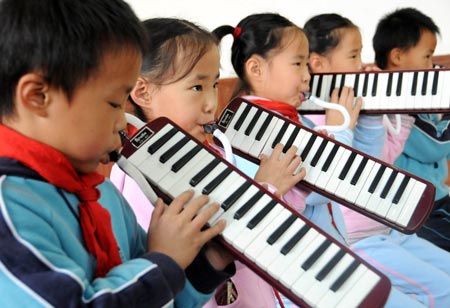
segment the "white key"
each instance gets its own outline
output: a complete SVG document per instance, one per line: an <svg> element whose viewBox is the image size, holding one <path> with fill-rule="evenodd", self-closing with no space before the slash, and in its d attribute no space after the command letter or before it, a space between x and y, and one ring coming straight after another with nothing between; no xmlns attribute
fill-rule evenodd
<svg viewBox="0 0 450 308"><path fill-rule="evenodd" d="M267 271L269 267L277 257L282 256L281 251L282 247L295 235L305 223L301 219L297 218L280 237L276 242L271 245L267 245L261 253L256 262L261 268Z"/></svg>
<svg viewBox="0 0 450 308"><path fill-rule="evenodd" d="M441 106L441 101L443 97L442 95L444 91L444 83L445 75L443 71L435 71L430 76L430 82L434 83L433 82L434 78L438 78L437 86L435 95L432 95L431 106L433 108L440 108ZM447 107L449 104L449 97L447 97L446 99L447 103Z"/></svg>
<svg viewBox="0 0 450 308"><path fill-rule="evenodd" d="M265 154L266 156L270 156L271 152L272 154L273 149L272 145L275 139L281 130L281 129L285 122L283 119L278 119L278 120L275 124L274 128L271 133L268 139L267 140L265 145L261 153L261 154Z"/></svg>
<svg viewBox="0 0 450 308"><path fill-rule="evenodd" d="M442 77L443 87L442 92L437 92L441 97L441 108L445 108L446 109L450 108L450 87L448 86L447 85L450 79L450 71L441 71L440 76L441 79Z"/></svg>
<svg viewBox="0 0 450 308"><path fill-rule="evenodd" d="M380 277L372 271L368 270L363 275L359 280L359 282L354 285L349 291L345 297L337 304L336 308L358 307L363 300L368 296L370 292L377 284L380 280Z"/></svg>
<svg viewBox="0 0 450 308"><path fill-rule="evenodd" d="M310 169L308 173L309 173L309 182L315 184L324 173L321 170L331 151L335 143L331 142L327 142L327 143L315 167Z"/></svg>
<svg viewBox="0 0 450 308"><path fill-rule="evenodd" d="M326 191L331 192L329 193L335 194L336 191L339 185L340 181L338 177L346 163L351 153L351 151L342 147L343 148L343 152L336 167L333 172L329 181L326 186Z"/></svg>
<svg viewBox="0 0 450 308"><path fill-rule="evenodd" d="M387 98L386 93L388 78L389 74L387 73L379 72L378 75L377 89L375 99L377 103L377 108L380 109L387 109L388 107L387 103L388 99Z"/></svg>
<svg viewBox="0 0 450 308"><path fill-rule="evenodd" d="M356 184L357 185L351 185L348 191L348 193L346 197L346 200L352 203L356 203L357 198L363 187L366 181L370 180L369 179L368 177L375 163L373 160L368 160L366 165Z"/></svg>
<svg viewBox="0 0 450 308"><path fill-rule="evenodd" d="M284 208L283 208L281 212L273 219L269 225L265 226L264 230L256 237L252 241L245 249L244 252L245 255L258 264L259 257L260 257L263 250L269 246L269 245L266 241L273 232L291 215L290 211Z"/></svg>
<svg viewBox="0 0 450 308"><path fill-rule="evenodd" d="M158 184L158 185L165 193L169 193L171 188L175 182L179 181L180 179L184 177L187 173L192 172L192 173L199 170L200 166L206 165L215 158L206 150L202 149L188 162L176 173L171 171L164 176ZM189 144L196 144L192 141L190 141Z"/></svg>
<svg viewBox="0 0 450 308"><path fill-rule="evenodd" d="M385 105L386 103L386 109L395 109L398 105L398 96L396 95L396 91L398 82L398 78L399 74L394 72L391 72L392 75L391 92L390 96L387 96L385 100L386 100Z"/></svg>
<svg viewBox="0 0 450 308"><path fill-rule="evenodd" d="M234 115L225 132L225 134L228 139L228 140L232 140L237 132L234 128L235 125L238 120L248 104L246 103L242 103Z"/></svg>
<svg viewBox="0 0 450 308"><path fill-rule="evenodd" d="M354 160L348 171L344 180L340 180L340 182L337 190L336 191L336 195L340 197L345 199L348 195L349 190L352 185L350 183L361 162L363 158L361 155L356 155Z"/></svg>
<svg viewBox="0 0 450 308"><path fill-rule="evenodd" d="M336 292L329 290L322 298L319 302L317 306L319 308L325 308L336 307L341 300L346 297L351 290L357 285L358 285L363 278L367 271L369 271L368 268L361 264L358 267L346 281ZM359 303L354 303L348 307L357 307Z"/></svg>
<svg viewBox="0 0 450 308"><path fill-rule="evenodd" d="M417 109L424 109L425 107L422 92L422 88L424 76L424 72L423 71L419 71L421 72L418 72L417 84L415 100L414 101L414 108Z"/></svg>
<svg viewBox="0 0 450 308"><path fill-rule="evenodd" d="M286 270L292 263L297 261L299 255L305 252L310 243L313 242L316 237L323 237L316 229L310 228L307 232L297 244L285 255L280 254L269 266L268 270L267 270L270 275L277 280L281 280L283 274Z"/></svg>
<svg viewBox="0 0 450 308"><path fill-rule="evenodd" d="M420 200L422 195L425 190L426 186L424 183L417 181L414 183L414 187L409 196L407 200L406 205L403 209L398 219L397 223L402 226L407 226L407 225L413 214L416 208L416 206Z"/></svg>
<svg viewBox="0 0 450 308"><path fill-rule="evenodd" d="M365 208L369 211L371 212L378 213L378 207L382 201L381 197L380 196L393 169L387 168L384 171L382 176L370 198Z"/></svg>
<svg viewBox="0 0 450 308"><path fill-rule="evenodd" d="M239 235L233 242L235 247L241 251L244 251L244 249L249 246L260 233L265 230L268 225L271 224L274 219L279 215L281 211L286 209L281 205L277 204L258 224L254 229L245 228L241 231Z"/></svg>
<svg viewBox="0 0 450 308"><path fill-rule="evenodd" d="M169 124L167 125L166 125L159 131L150 139L148 141L141 145L141 147L128 157L128 160L134 164L135 166L139 166L142 162L148 159L150 154L147 150L150 145L151 145L168 132L173 128L173 126Z"/></svg>
<svg viewBox="0 0 450 308"><path fill-rule="evenodd" d="M232 140L230 140L231 144L233 144L233 148L234 147L241 150L243 145L244 145L249 142L247 138L249 138L245 135L245 131L252 120L256 113L257 109L256 107L252 107L246 116L239 130L235 134Z"/></svg>
<svg viewBox="0 0 450 308"><path fill-rule="evenodd" d="M249 154L253 157L259 158L265 146L268 139L272 133L276 124L279 120L277 117L271 117L270 123L267 126L267 128L264 133L261 139L259 140L254 140L252 145L249 151ZM271 116L267 113L266 114L267 116Z"/></svg>
<svg viewBox="0 0 450 308"><path fill-rule="evenodd" d="M334 75L330 74L326 74L328 75L323 75L322 84L321 90L320 97L319 97L321 100L329 102L330 100L330 91L332 76Z"/></svg>
<svg viewBox="0 0 450 308"><path fill-rule="evenodd" d="M336 244L331 244L326 250L304 274L294 284L292 290L295 294L302 298L304 298L307 303L312 306L316 305L321 298L327 291L325 288L320 288L321 282L317 281L315 277L340 249Z"/></svg>
<svg viewBox="0 0 450 308"><path fill-rule="evenodd" d="M313 167L310 165L311 161L314 157L319 147L322 142L323 138L319 136L315 138L316 139L307 156L301 165L301 167L305 168L306 172L306 176L305 176L304 180L308 182L311 182L311 178L310 171Z"/></svg>
<svg viewBox="0 0 450 308"><path fill-rule="evenodd" d="M408 183L398 203L393 205L388 212L386 219L395 223L397 222L399 217L403 210L403 206L407 206L406 202L414 187L415 180L411 178L410 178Z"/></svg>
<svg viewBox="0 0 450 308"><path fill-rule="evenodd" d="M332 179L332 175L337 166L340 166L340 163L342 155L345 151L345 150L346 149L341 146L340 145L327 171L326 172L322 171L321 171L319 176L316 182L316 186L320 188L324 189L330 181L334 181L336 179ZM332 186L336 184L330 183L330 186Z"/></svg>
<svg viewBox="0 0 450 308"><path fill-rule="evenodd" d="M250 149L252 145L255 141L256 140L256 136L258 133L269 114L266 112L262 111L255 125L250 134L246 138L246 142L242 143L240 149L245 153L249 153Z"/></svg>
<svg viewBox="0 0 450 308"><path fill-rule="evenodd" d="M372 110L376 109L376 101L374 101L374 99L372 95L372 90L373 86L374 76L375 73L368 73L367 75L366 73L367 85L366 92L366 96L363 96L363 100L365 101L365 109L368 110ZM364 84L363 82L362 87Z"/></svg>
<svg viewBox="0 0 450 308"><path fill-rule="evenodd" d="M372 168L367 180L364 184L357 198L356 202L360 207L365 208L372 194L368 192L370 185L375 177L378 170L381 166L379 163L375 163L373 167Z"/></svg>
<svg viewBox="0 0 450 308"><path fill-rule="evenodd" d="M390 209L393 204L392 203L393 197L394 199L395 194L399 187L404 177L404 175L400 173L397 173L394 182L393 182L389 191L385 198L380 200L380 203L377 208L376 212L379 216L386 217L386 216Z"/></svg>

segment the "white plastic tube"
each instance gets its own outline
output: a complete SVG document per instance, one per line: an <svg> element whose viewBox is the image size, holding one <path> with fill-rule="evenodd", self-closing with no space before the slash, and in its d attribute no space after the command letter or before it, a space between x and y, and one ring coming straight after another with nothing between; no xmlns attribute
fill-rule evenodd
<svg viewBox="0 0 450 308"><path fill-rule="evenodd" d="M319 125L313 128L316 130L319 130L324 129L328 131L326 132L334 132L341 131L349 127L350 122L350 118L349 114L346 109L342 106L338 104L334 103L330 103L322 100L312 95L307 98L314 103L324 108L338 110L343 115L344 119L344 120L343 124L339 125Z"/></svg>
<svg viewBox="0 0 450 308"><path fill-rule="evenodd" d="M396 123L396 127L394 128L391 122L386 114L384 114L383 117L383 122L384 126L388 129L391 134L396 136L400 134L401 126L401 118L399 114L395 114Z"/></svg>

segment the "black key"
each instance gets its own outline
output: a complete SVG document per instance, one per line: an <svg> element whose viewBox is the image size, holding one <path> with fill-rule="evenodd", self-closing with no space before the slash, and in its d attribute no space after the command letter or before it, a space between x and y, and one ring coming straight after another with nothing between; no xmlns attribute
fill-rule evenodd
<svg viewBox="0 0 450 308"><path fill-rule="evenodd" d="M320 74L318 80L318 82L316 94L315 96L318 97L320 97L322 89L322 86L323 76L324 75Z"/></svg>
<svg viewBox="0 0 450 308"><path fill-rule="evenodd" d="M257 226L262 219L268 214L269 214L272 209L278 204L277 201L273 200L271 200L262 210L251 219L247 225L247 229L248 227L250 230Z"/></svg>
<svg viewBox="0 0 450 308"><path fill-rule="evenodd" d="M386 166L382 165L377 172L377 173L373 181L370 186L368 191L369 193L373 193L377 186L386 168Z"/></svg>
<svg viewBox="0 0 450 308"><path fill-rule="evenodd" d="M376 96L378 83L378 74L374 74L374 76L372 90L371 94L373 97Z"/></svg>
<svg viewBox="0 0 450 308"><path fill-rule="evenodd" d="M168 160L181 148L189 141L189 138L186 136L184 136L179 142L175 144L163 154L160 156L159 160L161 163L165 163Z"/></svg>
<svg viewBox="0 0 450 308"><path fill-rule="evenodd" d="M300 128L299 126L295 126L295 127L288 140L285 145L283 149L283 153L286 153L289 148L291 147L297 136L300 130Z"/></svg>
<svg viewBox="0 0 450 308"><path fill-rule="evenodd" d="M224 170L213 180L202 189L202 194L209 195L219 184L223 182L228 175L232 173L233 170L231 168L227 168Z"/></svg>
<svg viewBox="0 0 450 308"><path fill-rule="evenodd" d="M265 132L269 125L273 117L273 115L269 113L265 120L263 124L257 134L255 138L256 141L260 141Z"/></svg>
<svg viewBox="0 0 450 308"><path fill-rule="evenodd" d="M383 199L385 199L390 190L393 183L398 173L398 171L394 170L389 177L387 182L386 183L385 187L384 187L380 196Z"/></svg>
<svg viewBox="0 0 450 308"><path fill-rule="evenodd" d="M261 198L261 197L266 194L263 191L259 190L256 194L249 199L243 206L236 211L233 217L234 217L234 219L238 220L244 216Z"/></svg>
<svg viewBox="0 0 450 308"><path fill-rule="evenodd" d="M314 167L316 166L328 142L328 140L327 139L323 139L316 153L311 161L310 165Z"/></svg>
<svg viewBox="0 0 450 308"><path fill-rule="evenodd" d="M306 158L314 143L317 137L317 135L313 134L310 138L305 148L302 152L301 157L301 158L303 162Z"/></svg>
<svg viewBox="0 0 450 308"><path fill-rule="evenodd" d="M416 95L417 88L418 76L418 72L414 72L413 75L413 79L411 91L411 95L414 96Z"/></svg>
<svg viewBox="0 0 450 308"><path fill-rule="evenodd" d="M359 83L360 74L356 74L355 77L354 85L353 87L355 95L356 96L357 96Z"/></svg>
<svg viewBox="0 0 450 308"><path fill-rule="evenodd" d="M346 75L344 73L341 78L341 80L339 90L339 94L338 92L339 98L342 92L342 90L345 84L345 79Z"/></svg>
<svg viewBox="0 0 450 308"><path fill-rule="evenodd" d="M247 136L249 136L255 125L262 113L263 109L258 108L253 118L250 122L244 133Z"/></svg>
<svg viewBox="0 0 450 308"><path fill-rule="evenodd" d="M301 229L281 248L280 252L284 255L288 254L303 237L311 228L311 226L305 223Z"/></svg>
<svg viewBox="0 0 450 308"><path fill-rule="evenodd" d="M189 151L182 157L176 162L175 162L171 168L172 171L176 173L177 172L189 162L202 148L201 146L197 145L194 147Z"/></svg>
<svg viewBox="0 0 450 308"><path fill-rule="evenodd" d="M347 268L336 280L331 286L330 289L334 292L338 291L339 289L352 274L357 268L360 264L361 263L357 260L354 260Z"/></svg>
<svg viewBox="0 0 450 308"><path fill-rule="evenodd" d="M329 95L331 98L332 91L334 90L336 81L336 74L334 74L333 73L332 78L330 89L330 93Z"/></svg>
<svg viewBox="0 0 450 308"><path fill-rule="evenodd" d="M269 236L267 240L266 240L268 244L273 245L284 233L295 221L297 218L298 217L293 214L291 214L273 233Z"/></svg>
<svg viewBox="0 0 450 308"><path fill-rule="evenodd" d="M423 80L422 84L421 93L423 96L427 94L427 90L428 76L428 71L425 71L423 76Z"/></svg>
<svg viewBox="0 0 450 308"><path fill-rule="evenodd" d="M166 133L160 138L150 146L148 148L148 152L151 154L153 154L159 149L176 134L178 130L175 128L173 128Z"/></svg>
<svg viewBox="0 0 450 308"><path fill-rule="evenodd" d="M244 183L232 194L222 203L221 207L226 211L244 194L251 185L251 183L246 181L245 183Z"/></svg>
<svg viewBox="0 0 450 308"><path fill-rule="evenodd" d="M368 82L369 78L369 74L364 74L364 78L363 87L362 96L365 97L367 96Z"/></svg>
<svg viewBox="0 0 450 308"><path fill-rule="evenodd" d="M202 180L206 177L206 175L210 173L220 162L221 161L217 158L216 158L212 161L195 175L190 181L190 185L194 187Z"/></svg>
<svg viewBox="0 0 450 308"><path fill-rule="evenodd" d="M287 129L289 125L289 122L285 121L283 125L275 138L272 144L272 148L274 148L281 140Z"/></svg>
<svg viewBox="0 0 450 308"><path fill-rule="evenodd" d="M305 271L309 270L311 267L328 248L332 243L332 241L328 239L326 239L308 258L301 266Z"/></svg>
<svg viewBox="0 0 450 308"><path fill-rule="evenodd" d="M339 148L339 145L337 144L335 144L332 149L322 168L321 171L326 172L329 168L329 167L335 156Z"/></svg>
<svg viewBox="0 0 450 308"><path fill-rule="evenodd" d="M437 90L439 77L439 71L435 71L434 74L432 89L432 95L436 95L437 94Z"/></svg>
<svg viewBox="0 0 450 308"><path fill-rule="evenodd" d="M402 83L403 77L403 72L400 72L398 76L397 86L396 90L396 94L397 96L401 96Z"/></svg>
<svg viewBox="0 0 450 308"><path fill-rule="evenodd" d="M249 104L247 104L244 110L235 124L234 127L235 130L238 131L240 130L240 128L248 114L252 106Z"/></svg>
<svg viewBox="0 0 450 308"><path fill-rule="evenodd" d="M351 152L351 153L339 176L337 177L341 180L344 180L347 175L348 172L351 167L356 156L356 152Z"/></svg>
<svg viewBox="0 0 450 308"><path fill-rule="evenodd" d="M388 76L388 80L386 92L386 96L389 97L391 96L392 84L393 77L393 73L389 73Z"/></svg>
<svg viewBox="0 0 450 308"><path fill-rule="evenodd" d="M321 281L326 278L326 277L329 273L345 255L347 253L342 249L338 251L333 257L322 269L316 276L315 278L319 281Z"/></svg>
<svg viewBox="0 0 450 308"><path fill-rule="evenodd" d="M410 177L409 176L405 176L402 181L394 197L392 202L395 204L398 204L407 186L410 179Z"/></svg>
<svg viewBox="0 0 450 308"><path fill-rule="evenodd" d="M363 158L354 175L351 180L350 184L352 185L356 185L363 171L367 164L368 160L368 158L367 157L363 157Z"/></svg>

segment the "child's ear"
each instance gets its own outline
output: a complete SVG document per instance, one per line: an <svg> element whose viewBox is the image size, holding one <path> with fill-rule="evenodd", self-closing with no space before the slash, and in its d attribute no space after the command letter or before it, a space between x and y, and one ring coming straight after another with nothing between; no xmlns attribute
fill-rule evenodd
<svg viewBox="0 0 450 308"><path fill-rule="evenodd" d="M403 59L403 55L404 53L402 49L400 48L394 48L389 52L388 57L388 63L387 63L389 67L401 67Z"/></svg>
<svg viewBox="0 0 450 308"><path fill-rule="evenodd" d="M132 90L130 94L131 97L134 102L138 105L142 107L148 107L151 102L151 96L150 92L152 87L149 82L144 79L144 78L140 76L137 81L135 86Z"/></svg>
<svg viewBox="0 0 450 308"><path fill-rule="evenodd" d="M46 116L51 99L51 93L50 88L47 82L41 74L35 73L29 73L22 76L19 80L17 84L16 91L16 103L19 110L23 110L28 111L35 114L39 116Z"/></svg>
<svg viewBox="0 0 450 308"><path fill-rule="evenodd" d="M254 55L247 60L245 64L245 68L246 76L252 80L258 80L261 78L263 71L263 60L260 56Z"/></svg>
<svg viewBox="0 0 450 308"><path fill-rule="evenodd" d="M310 71L314 73L317 73L326 72L328 60L324 56L317 54L319 53L312 52L310 55L309 63Z"/></svg>

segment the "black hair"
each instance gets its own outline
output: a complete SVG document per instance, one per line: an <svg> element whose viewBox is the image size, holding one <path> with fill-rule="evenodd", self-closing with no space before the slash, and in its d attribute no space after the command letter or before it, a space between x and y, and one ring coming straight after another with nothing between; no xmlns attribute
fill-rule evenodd
<svg viewBox="0 0 450 308"><path fill-rule="evenodd" d="M87 0L83 1L65 0L1 0L0 5L0 102L0 118L14 114L14 93L19 80L25 73L34 72L41 73L50 86L62 89L70 99L77 87L88 79L99 69L104 55L108 52L118 51L127 48L134 48L139 53L144 52L146 36L141 23L127 3L121 0Z"/></svg>
<svg viewBox="0 0 450 308"><path fill-rule="evenodd" d="M160 86L165 85L179 81L189 74L197 63L210 49L214 45L218 45L218 40L212 33L193 23L184 19L166 18L152 18L143 22L148 38L148 45L146 51L143 56L143 63L141 71L141 75L154 84ZM134 102L130 96L130 102L134 109L134 114L143 121L147 122L148 120L141 107Z"/></svg>
<svg viewBox="0 0 450 308"><path fill-rule="evenodd" d="M324 14L317 15L309 19L305 24L303 28L309 42L309 52L314 52L320 55L326 55L326 53L333 49L339 44L341 37L340 29L347 28L358 28L349 19L334 13Z"/></svg>
<svg viewBox="0 0 450 308"><path fill-rule="evenodd" d="M228 34L233 34L234 38L232 46L231 62L234 69L240 80L234 95L244 92L249 92L250 88L245 75L245 62L253 55L258 55L266 59L274 50L283 48L283 29L290 27L303 31L299 27L285 17L275 13L262 13L248 16L239 22L236 28L228 25L224 25L212 30L219 40ZM234 32L237 27L241 32Z"/></svg>
<svg viewBox="0 0 450 308"><path fill-rule="evenodd" d="M388 56L390 51L395 48L399 48L406 50L417 45L424 30L428 30L435 34L439 34L439 29L432 19L414 8L402 8L386 15L380 20L376 28L372 42L375 54L375 61L378 67L382 69L386 68L388 61Z"/></svg>

